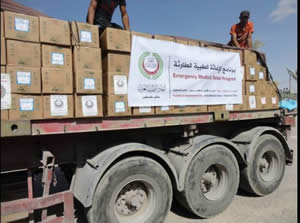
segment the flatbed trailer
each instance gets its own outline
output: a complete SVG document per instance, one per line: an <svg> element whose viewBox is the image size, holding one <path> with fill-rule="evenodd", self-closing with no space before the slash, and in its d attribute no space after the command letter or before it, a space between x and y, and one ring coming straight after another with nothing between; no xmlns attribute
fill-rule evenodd
<svg viewBox="0 0 300 223"><path fill-rule="evenodd" d="M239 187L248 192L261 196L268 194L277 189L284 174L284 166L293 164L293 152L286 142L291 126L295 126L295 113L289 114L279 109L272 110L240 111L223 111L211 113L187 114L133 117L48 120L30 121L1 121L1 175L3 188L9 188L12 193L18 184L9 180L19 172L26 171L27 194L22 199L1 201L1 213L3 217L14 216L25 212L31 220L46 222L75 222L73 196L85 208L88 222L163 222L169 210L174 197L184 208L197 216L207 218L220 213L229 206ZM51 190L57 182L54 171L59 168L69 183L66 190L55 193ZM47 208L63 202L64 208L63 214L54 218L48 216ZM42 188L43 193L36 196L33 184ZM36 173L42 175L41 182L33 182ZM40 216L36 213L41 210Z"/></svg>

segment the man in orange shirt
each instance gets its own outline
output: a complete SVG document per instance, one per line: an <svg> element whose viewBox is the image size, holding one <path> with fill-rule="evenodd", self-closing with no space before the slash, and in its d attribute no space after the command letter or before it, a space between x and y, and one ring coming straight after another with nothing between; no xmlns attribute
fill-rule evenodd
<svg viewBox="0 0 300 223"><path fill-rule="evenodd" d="M254 26L253 22L249 21L250 16L250 12L248 11L242 11L239 18L241 23L235 24L231 27L230 35L231 33L231 41L227 45L234 46L241 48L252 48L252 35L254 31Z"/></svg>

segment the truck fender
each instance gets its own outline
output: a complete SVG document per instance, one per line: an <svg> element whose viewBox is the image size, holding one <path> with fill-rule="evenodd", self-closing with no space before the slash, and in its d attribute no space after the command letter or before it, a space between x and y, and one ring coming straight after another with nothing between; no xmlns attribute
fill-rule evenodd
<svg viewBox="0 0 300 223"><path fill-rule="evenodd" d="M103 151L95 156L91 159L87 160L83 167L77 167L76 171L72 178L71 189L74 195L86 208L91 206L93 202L93 199L96 188L102 177L110 167L114 165L118 161L124 158L135 156L143 156L151 158L155 160L161 164L165 168L169 175L171 180L174 187L177 187L178 183L178 179L177 174L175 168L169 159L165 151L154 148L143 144L135 143L126 143L109 148Z"/></svg>
<svg viewBox="0 0 300 223"><path fill-rule="evenodd" d="M255 145L259 137L265 134L269 134L275 136L281 143L284 149L286 157L286 163L287 165L291 165L293 161L293 155L287 143L286 139L282 133L278 130L274 128L261 126L262 127L256 127L249 130L241 133L235 136L231 141L232 141L237 144L245 144L248 149L246 152L246 156L247 158L247 153L251 152L251 147L252 149Z"/></svg>
<svg viewBox="0 0 300 223"><path fill-rule="evenodd" d="M195 156L202 150L211 145L216 145L214 144L222 145L232 151L236 158L240 167L243 167L247 164L242 154L237 146L226 138L210 135L201 135L203 136L198 136L192 139L190 144L181 145L176 147L172 148L170 153L168 155L176 169L179 179L180 188L184 189L184 182L186 173L188 169L190 163Z"/></svg>

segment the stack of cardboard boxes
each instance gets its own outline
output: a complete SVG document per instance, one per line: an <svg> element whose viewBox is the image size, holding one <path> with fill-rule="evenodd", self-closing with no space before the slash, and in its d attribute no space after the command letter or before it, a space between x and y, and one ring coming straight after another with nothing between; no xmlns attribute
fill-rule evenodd
<svg viewBox="0 0 300 223"><path fill-rule="evenodd" d="M39 41L39 19L36 17L22 15L9 12L4 12L3 19L0 20L4 22L4 34L2 29L1 32L1 49L4 55L1 55L1 63L6 60L6 73L9 73L10 85L10 89L4 88L5 94L11 94L11 105L7 100L7 104L10 104L10 108L8 111L8 117L3 119L16 120L28 120L43 119L43 114L41 92L41 49ZM7 115L5 111L1 111L1 115Z"/></svg>
<svg viewBox="0 0 300 223"><path fill-rule="evenodd" d="M102 79L102 75L101 50L99 44L99 30L97 26L76 22L72 22L71 28L72 34L73 56L73 63L75 82L74 80L75 92L75 117L83 118L86 117L103 117L103 100L102 96L103 92Z"/></svg>
<svg viewBox="0 0 300 223"><path fill-rule="evenodd" d="M71 35L69 23L66 21L42 17L40 17L40 38L42 53L42 83L43 105L43 118L47 119L70 118L74 117L73 81L72 57L72 53L70 35Z"/></svg>
<svg viewBox="0 0 300 223"><path fill-rule="evenodd" d="M276 92L276 86L273 81L268 81L265 68L258 63L257 55L250 50L224 49L214 46L210 46L198 41L187 41L168 36L154 35L108 28L103 32L99 40L99 31L97 26L76 22L71 22L43 17L35 17L9 12L1 13L1 74L1 100L1 120L34 120L43 119L100 117L105 116L109 117L157 115L168 114L201 113L227 110L232 111L268 109L274 109L278 108L279 99ZM129 108L128 103L128 82L130 62L131 43L134 35L198 47L207 47L217 50L241 53L241 64L244 68L244 77L242 85L243 97L243 104L237 105L180 106L142 107Z"/></svg>
<svg viewBox="0 0 300 223"><path fill-rule="evenodd" d="M104 99L103 97L104 105L104 114L111 117L118 116L131 116L132 112L128 105L128 88L127 90L129 72L130 58L131 45L130 38L130 32L122 30L108 28L101 34L100 41L101 47L103 51L103 59L102 63L103 71L103 75Z"/></svg>

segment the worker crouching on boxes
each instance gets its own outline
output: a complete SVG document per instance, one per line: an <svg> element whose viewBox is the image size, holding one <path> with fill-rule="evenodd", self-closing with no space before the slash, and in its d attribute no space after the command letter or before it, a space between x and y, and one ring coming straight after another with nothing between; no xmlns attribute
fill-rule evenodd
<svg viewBox="0 0 300 223"><path fill-rule="evenodd" d="M249 21L250 16L250 12L248 11L242 11L239 18L241 23L235 24L231 27L230 35L231 33L231 40L228 44L228 45L237 47L242 48L252 48L252 35L254 31L254 26L253 22Z"/></svg>
<svg viewBox="0 0 300 223"><path fill-rule="evenodd" d="M100 34L108 27L120 29L124 29L119 25L111 22L113 14L117 6L120 6L120 10L121 12L123 25L125 30L130 30L129 21L129 17L127 13L126 6L126 0L91 0L91 2L88 10L87 21L90 24L98 25L100 30Z"/></svg>

